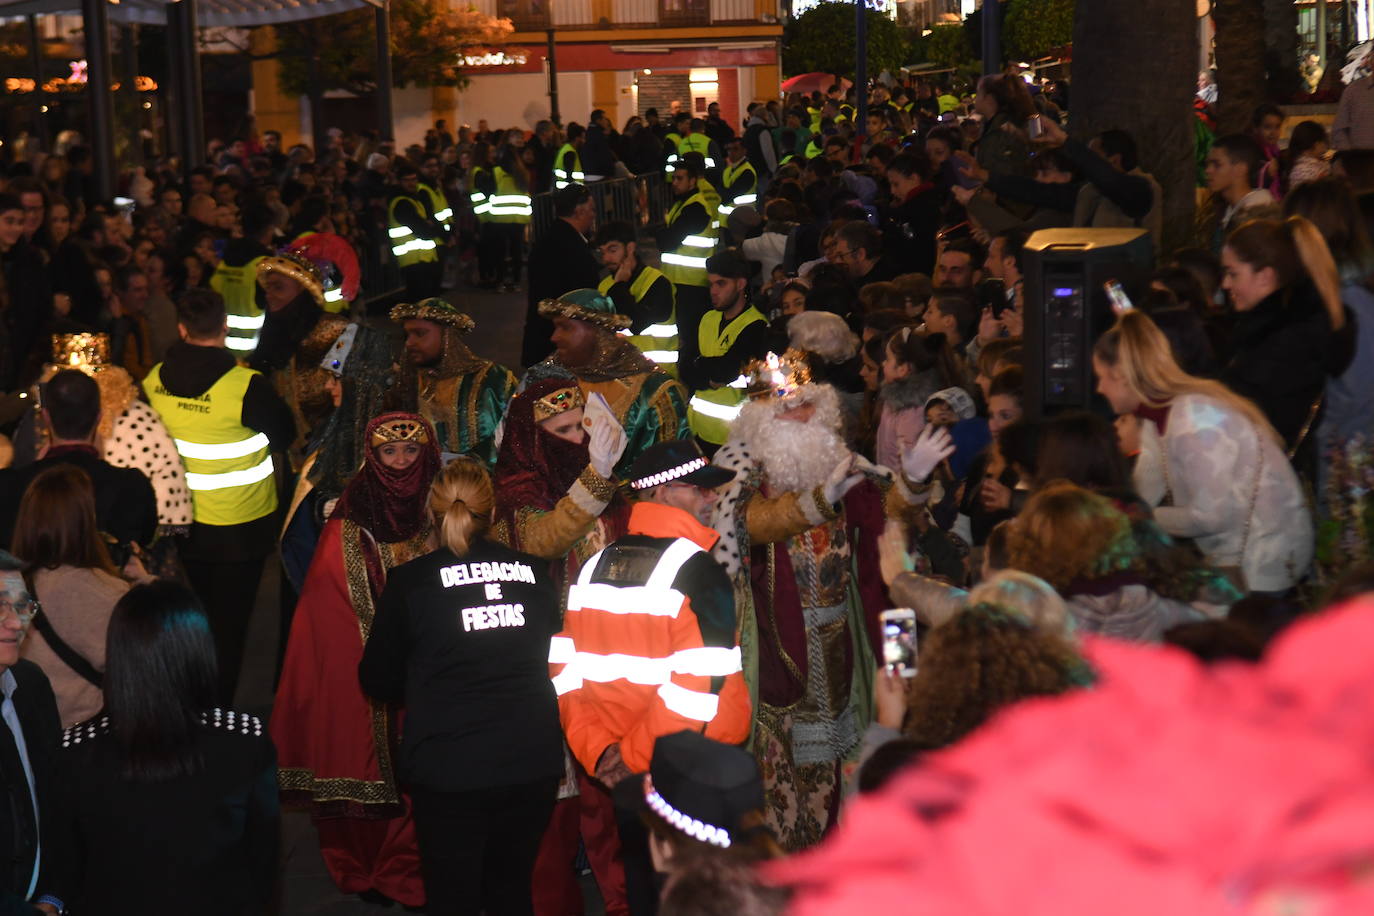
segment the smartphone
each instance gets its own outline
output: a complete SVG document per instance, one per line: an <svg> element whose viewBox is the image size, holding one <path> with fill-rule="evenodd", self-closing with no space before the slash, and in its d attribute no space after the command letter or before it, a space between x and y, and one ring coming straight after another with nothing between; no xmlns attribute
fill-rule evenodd
<svg viewBox="0 0 1374 916"><path fill-rule="evenodd" d="M1040 139L1044 132L1043 124L1041 115L1033 115L1027 122L1026 127L1028 138L1032 140Z"/></svg>
<svg viewBox="0 0 1374 916"><path fill-rule="evenodd" d="M1132 302L1119 281L1114 279L1106 281L1103 285L1110 301L1114 313L1120 315L1134 308Z"/></svg>
<svg viewBox="0 0 1374 916"><path fill-rule="evenodd" d="M917 626L915 610L909 608L883 610L880 615L883 637L883 665L907 678L914 677L917 669Z"/></svg>

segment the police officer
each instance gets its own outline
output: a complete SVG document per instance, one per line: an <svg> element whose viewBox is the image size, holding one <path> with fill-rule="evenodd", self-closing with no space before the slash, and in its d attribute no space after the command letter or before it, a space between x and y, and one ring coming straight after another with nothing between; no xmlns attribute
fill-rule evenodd
<svg viewBox="0 0 1374 916"><path fill-rule="evenodd" d="M428 912L447 914L531 912L531 877L541 838L553 808L564 763L558 707L548 668L552 635L559 629L559 601L546 562L486 539L495 501L491 480L483 464L460 458L441 471L430 492L430 507L439 522L440 549L391 570L358 671L363 691L381 701L403 703L407 709L398 773L411 792Z"/></svg>
<svg viewBox="0 0 1374 916"><path fill-rule="evenodd" d="M142 384L148 401L172 436L186 468L186 483L192 499L193 523L180 552L190 583L203 603L215 640L219 663L221 703L231 703L241 663L249 615L253 607L265 558L275 545L279 523L276 518L277 495L272 452L288 450L296 434L292 412L260 373L239 365L225 345L228 333L224 301L214 290L191 289L178 302L178 327L182 340L169 348L166 359L152 368Z"/></svg>
<svg viewBox="0 0 1374 916"><path fill-rule="evenodd" d="M631 317L630 341L668 373L676 377L678 338L675 311L675 292L672 282L660 271L642 260L639 253L635 230L629 223L618 221L605 224L598 233L596 242L604 265L609 271L599 284L598 290L613 301L618 312Z"/></svg>

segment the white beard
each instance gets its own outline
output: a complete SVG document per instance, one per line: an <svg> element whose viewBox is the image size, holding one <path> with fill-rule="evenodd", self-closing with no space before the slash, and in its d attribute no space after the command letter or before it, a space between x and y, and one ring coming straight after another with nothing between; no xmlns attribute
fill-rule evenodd
<svg viewBox="0 0 1374 916"><path fill-rule="evenodd" d="M775 401L753 401L744 406L732 429L732 438L742 442L752 457L761 467L768 485L773 492L807 491L826 482L834 468L850 456L850 449L838 430L841 424L838 397L829 385L813 385L801 396L816 407L813 417L806 423L780 419L781 405Z"/></svg>

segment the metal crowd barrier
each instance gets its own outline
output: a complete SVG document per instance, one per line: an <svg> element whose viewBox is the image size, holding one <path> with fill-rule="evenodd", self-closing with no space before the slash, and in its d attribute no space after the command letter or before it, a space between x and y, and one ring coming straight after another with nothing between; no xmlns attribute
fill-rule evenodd
<svg viewBox="0 0 1374 916"><path fill-rule="evenodd" d="M671 189L662 172L641 174L633 177L608 179L587 184L596 208L598 226L614 221L628 222L642 233L665 226L667 213L673 202ZM552 191L534 196L531 224L531 240L535 241L552 226L556 218Z"/></svg>

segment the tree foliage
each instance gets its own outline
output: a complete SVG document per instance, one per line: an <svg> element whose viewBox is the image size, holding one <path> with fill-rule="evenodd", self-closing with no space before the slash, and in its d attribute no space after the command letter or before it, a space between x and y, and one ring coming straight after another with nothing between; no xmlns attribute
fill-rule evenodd
<svg viewBox="0 0 1374 916"><path fill-rule="evenodd" d="M855 8L852 2L823 2L790 23L783 47L783 69L789 76L811 72L823 72L853 78L855 71ZM894 70L906 63L907 43L896 23L876 10L868 8L865 12L867 35L867 70L870 75L875 75L885 69Z"/></svg>
<svg viewBox="0 0 1374 916"><path fill-rule="evenodd" d="M498 47L514 32L510 20L490 17L471 7L451 8L441 0L391 0L391 45L393 80L396 86L423 85L465 86L467 79L462 62L464 56L492 46ZM277 26L278 52L281 62L279 82L284 92L303 96L310 91L310 56L316 58L322 91L342 89L360 93L372 92L376 87L375 16L370 8L316 20Z"/></svg>
<svg viewBox="0 0 1374 916"><path fill-rule="evenodd" d="M1075 0L1011 0L1006 6L1003 28L1004 47L1009 56L1016 59L1029 60L1044 56L1052 49L1070 44L1073 38Z"/></svg>
<svg viewBox="0 0 1374 916"><path fill-rule="evenodd" d="M934 26L926 44L928 60L944 67L959 67L969 65L980 58L970 42L968 35L962 24L948 24Z"/></svg>

